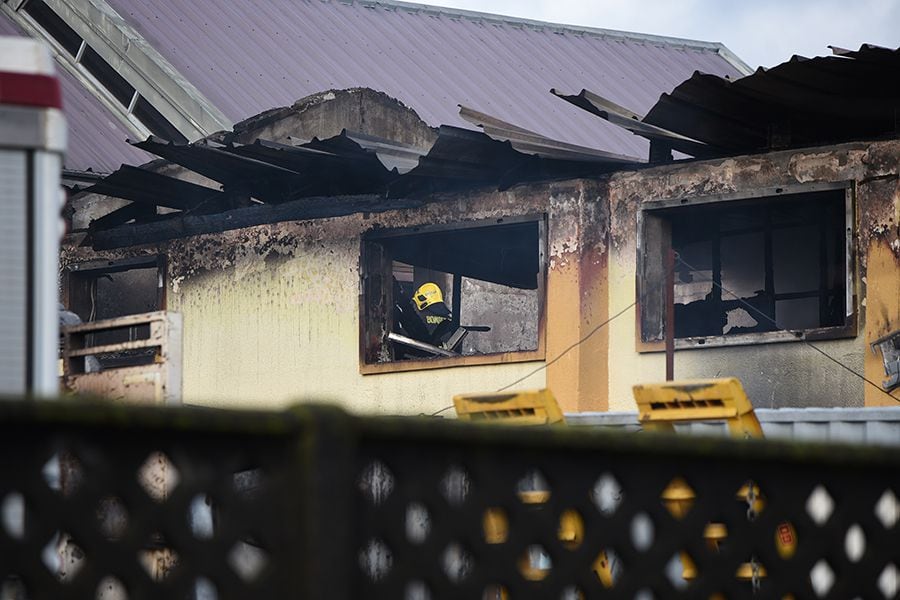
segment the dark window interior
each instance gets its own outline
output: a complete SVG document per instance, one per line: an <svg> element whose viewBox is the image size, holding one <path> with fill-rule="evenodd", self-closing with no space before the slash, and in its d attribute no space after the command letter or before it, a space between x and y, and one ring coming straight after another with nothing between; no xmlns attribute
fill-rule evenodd
<svg viewBox="0 0 900 600"><path fill-rule="evenodd" d="M519 223L394 234L373 234L363 241L364 314L364 350L366 362L371 363L411 359L434 358L435 354L409 347L386 338L392 332L414 339L440 345L436 340L428 339L420 324L426 317L412 302L413 293L425 282L435 283L442 290L444 303L449 312L448 335L463 329L467 331L457 345L444 339L445 348L459 355L474 355L538 349L538 328L543 292L541 256L541 222L534 220Z"/></svg>
<svg viewBox="0 0 900 600"><path fill-rule="evenodd" d="M679 338L728 335L786 330L805 330L846 325L845 231L844 191L839 190L674 209L668 216L673 247L679 258L675 264L675 335Z"/></svg>
<svg viewBox="0 0 900 600"><path fill-rule="evenodd" d="M81 63L103 86L107 88L110 92L122 105L127 107L130 103L135 90L117 71L92 48L87 47L81 59Z"/></svg>
<svg viewBox="0 0 900 600"><path fill-rule="evenodd" d="M70 270L68 276L68 309L78 315L83 323L163 310L165 302L162 261L154 258L149 262L124 261L120 263L112 262L105 266L86 265L82 268ZM132 340L146 339L150 336L149 325L139 325L95 335L89 342L93 345L115 344ZM102 368L147 362L145 354L152 360L152 351L142 350L138 352L125 352L113 355L104 355L99 357Z"/></svg>
<svg viewBox="0 0 900 600"><path fill-rule="evenodd" d="M31 0L25 4L24 9L46 32L58 42L75 58L82 42L82 38L42 0Z"/></svg>

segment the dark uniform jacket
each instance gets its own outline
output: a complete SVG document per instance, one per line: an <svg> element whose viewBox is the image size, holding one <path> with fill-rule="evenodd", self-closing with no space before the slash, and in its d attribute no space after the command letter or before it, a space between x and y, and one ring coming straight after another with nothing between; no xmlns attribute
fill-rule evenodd
<svg viewBox="0 0 900 600"><path fill-rule="evenodd" d="M443 302L439 302L431 305L418 312L420 318L424 323L429 335L429 340L423 340L434 345L439 346L449 338L452 333L451 313Z"/></svg>

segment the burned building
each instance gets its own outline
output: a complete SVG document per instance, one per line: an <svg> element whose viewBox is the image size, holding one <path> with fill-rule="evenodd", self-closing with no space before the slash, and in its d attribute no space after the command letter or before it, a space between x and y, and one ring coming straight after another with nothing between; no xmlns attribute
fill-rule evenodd
<svg viewBox="0 0 900 600"><path fill-rule="evenodd" d="M231 399L290 397L294 390L349 400L355 408L395 412L435 411L454 390L551 386L567 410L628 409L632 384L663 378L666 251L674 248L675 370L680 379L737 375L760 407L889 405L896 400L882 385L888 360L869 345L897 329L900 282L897 221L899 143L878 108L829 129L812 109L791 115L774 104L766 108L797 132L812 131L818 138L767 136L728 148L717 147L688 125L709 126L682 113L678 132L650 122L652 115L699 84L691 79L659 102L639 126L660 155L689 149L709 157L644 164L569 146L563 154L549 139L531 136L527 153L513 126L491 122L489 136L442 127L427 152L399 143L349 133L288 148L261 142L258 134L278 129L272 120L255 120L233 134L249 143L235 146L234 137L220 138L217 152L257 159L292 155L294 172L327 152L345 162L343 174L359 185L360 174L380 165L388 180L384 193L309 197L280 204L247 206L209 215L143 219L112 227L88 227L92 249L71 250L69 263L88 255L110 257L166 255L169 307L185 315L185 396L226 404ZM457 353L411 357L388 336L398 328L395 295L426 280L441 282L459 325L487 325L492 331L471 331ZM837 68L863 90L870 82L859 70L866 63L896 64L897 52L865 47L854 55L787 64L727 85L729 98L787 73L802 78L808 69ZM216 168L212 142L189 147L150 142L141 145L210 177ZM335 109L359 93L383 111L408 111L380 93L359 90L329 94ZM136 184L126 169L92 190L126 197ZM318 167L305 184L329 186L330 171ZM601 98L585 93L567 98L597 108ZM501 177L518 172L520 182L507 188ZM291 130L294 113L277 121ZM756 129L769 132L772 124L760 119ZM726 131L712 131L724 139L738 139ZM862 133L877 140L852 140Z"/></svg>
<svg viewBox="0 0 900 600"><path fill-rule="evenodd" d="M184 401L214 405L278 405L302 396L337 400L363 412L438 413L454 393L550 386L567 411L628 410L633 383L663 379L666 332L674 338L677 378L738 376L759 407L893 405L898 393L890 384L900 319L898 207L897 52L870 47L825 58L793 61L752 75L720 45L555 26L403 5L328 2L306 5L323 28L351 16L369 23L370 43L388 56L403 56L344 83L307 73L309 89L282 83L279 90L302 90L306 97L281 109L259 104L259 92L274 89L272 69L252 74L223 46L216 49L234 74L214 72L183 88L201 115L213 116L215 103L229 106L221 127L185 134L175 117L146 122L127 151L160 158L139 167L121 167L102 179L77 168L68 174L86 186L71 202L73 231L64 254L63 291L70 306L95 318L130 305L180 312L184 325ZM424 349L408 345L402 302L425 281L440 285L458 338ZM401 21L407 36L433 36L436 26L459 54L433 51L415 67L395 31ZM164 39L150 4L122 21L144 39ZM32 2L23 21L48 33L57 2ZM199 65L161 45L157 62L184 73ZM525 68L508 49L522 43L545 68ZM497 64L473 75L472 44ZM667 325L667 274L671 273L675 330ZM266 29L254 43L264 49L277 31ZM239 95L221 79L240 80ZM85 41L91 32L70 20ZM598 60L612 51L619 61ZM328 48L335 37L317 37ZM160 99L157 114L170 115Z"/></svg>
<svg viewBox="0 0 900 600"><path fill-rule="evenodd" d="M346 103L366 102L368 114L382 113L387 120L411 119L410 138L432 140L427 152L410 144L348 133L295 146L265 140L261 136L283 140L308 110L290 110L241 123L229 136L188 147L151 140L141 145L191 168L180 167L183 179L171 179L175 167L166 162L158 170L122 168L75 199L75 229L87 229L86 238L65 253L65 290L76 290L84 263L115 265L165 264L166 308L184 316L184 379L186 400L217 403L290 400L300 393L351 402L355 408L400 412L427 410L456 390L498 386L494 381L511 381L540 366L552 342L547 306L553 285L552 256L579 245L578 234L593 218L580 214L585 194L596 194L595 182L570 179L573 173L602 173L629 162L622 158L584 148L561 151L546 140L540 155L523 153L482 133L445 127L436 131L415 119L412 111L384 95L368 90L348 90L319 95L304 102L341 115ZM457 325L480 325L490 331L471 331L455 351L417 356L386 337L398 329L397 298L427 280L440 283ZM186 181L226 176L240 167L254 171L257 182L276 165L287 170L269 181L273 195L258 186L252 197L273 198L295 183L318 195L262 204ZM142 206L140 196L158 198L177 187L181 201L196 200L198 211L168 212L168 218L134 217L132 211ZM559 179L509 187L503 180L515 171L526 180ZM132 200L96 219L97 212L109 208L106 194ZM199 207L210 200L218 202L206 212ZM442 385L447 391L429 393Z"/></svg>

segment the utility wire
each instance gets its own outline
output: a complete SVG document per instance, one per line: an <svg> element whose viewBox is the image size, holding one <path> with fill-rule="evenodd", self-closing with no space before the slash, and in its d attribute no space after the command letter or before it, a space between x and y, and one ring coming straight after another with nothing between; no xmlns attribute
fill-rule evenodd
<svg viewBox="0 0 900 600"><path fill-rule="evenodd" d="M454 408L455 404L451 404L427 416L434 417L450 409Z"/></svg>
<svg viewBox="0 0 900 600"><path fill-rule="evenodd" d="M549 367L575 348L581 345L601 329L626 312L637 304L636 300L605 321L599 324L578 341L573 343L551 360L545 363L518 379L496 390L496 394L512 387ZM857 371L838 360L805 339L800 339L803 343L823 356L880 391L893 400L900 402L900 400L884 389L878 384L872 381ZM702 279L698 281L708 282L734 297L737 301L776 326L777 330L789 332L791 331L780 327L775 320L712 279ZM694 272L700 271L686 262L676 253L675 257L677 261ZM430 414L435 416L454 407L454 405L450 405Z"/></svg>
<svg viewBox="0 0 900 600"><path fill-rule="evenodd" d="M900 402L900 400L877 384L866 377L862 374L838 360L805 339L799 338L803 343L847 371L858 377L895 401ZM712 279L701 279L698 281L711 283L722 291L736 298L738 302L774 325L777 330L793 333L789 330L779 327L777 323L774 319L751 304L747 302L731 291ZM686 262L676 253L675 257L677 261L692 271L697 272L700 270Z"/></svg>
<svg viewBox="0 0 900 600"><path fill-rule="evenodd" d="M626 307L605 321L599 324L578 341L570 345L554 358L507 385L497 389L495 393L501 392L523 381L547 368L559 360L569 352L590 338L602 328L610 323L636 305L638 301L634 301ZM451 404L431 414L430 416L435 416L454 407L455 406Z"/></svg>
<svg viewBox="0 0 900 600"><path fill-rule="evenodd" d="M578 341L573 343L565 349L553 359L545 363L532 371L509 384L498 389L496 392L501 392L517 384L547 368L559 360L569 352L586 341L601 329L636 305L636 300L605 321L599 324Z"/></svg>

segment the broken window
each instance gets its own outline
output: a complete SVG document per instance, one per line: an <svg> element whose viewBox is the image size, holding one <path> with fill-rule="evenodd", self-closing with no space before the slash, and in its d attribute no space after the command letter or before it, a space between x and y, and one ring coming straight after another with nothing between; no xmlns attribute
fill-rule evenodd
<svg viewBox="0 0 900 600"><path fill-rule="evenodd" d="M713 337L790 331L793 337L816 329L823 335L848 325L847 228L845 189L708 203L649 211L644 214L644 254L641 267L642 341L663 340L664 328L666 250L669 242L675 252L674 277L674 329L676 338L693 338L700 344Z"/></svg>
<svg viewBox="0 0 900 600"><path fill-rule="evenodd" d="M165 306L164 258L156 256L117 260L104 260L70 265L65 272L65 286L64 309L76 315L83 323L163 310ZM149 325L143 324L92 335L88 341L91 346L113 344L149 338L150 332ZM152 359L152 352L145 349L140 351L115 353L98 357L103 368L139 364Z"/></svg>
<svg viewBox="0 0 900 600"><path fill-rule="evenodd" d="M544 223L542 218L532 217L511 222L445 227L426 227L409 230L372 232L363 239L362 277L363 283L362 350L366 364L538 351L540 344L539 324L543 306L544 272L542 255ZM435 284L442 302L433 302L438 296L417 295L424 284Z"/></svg>

